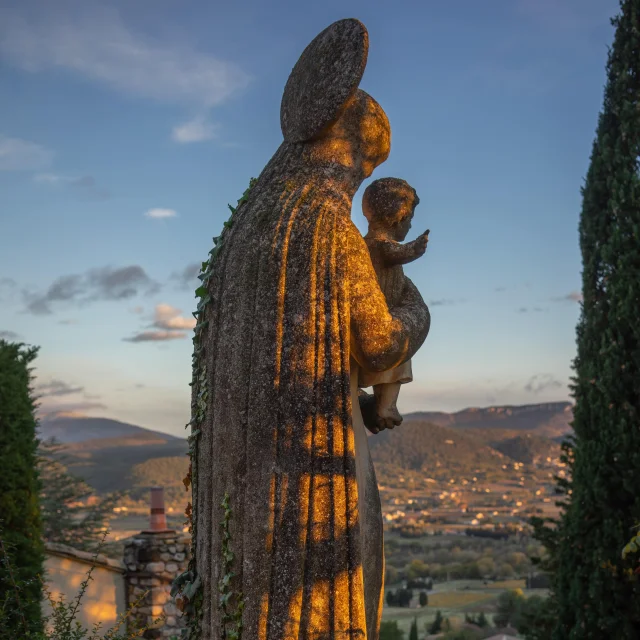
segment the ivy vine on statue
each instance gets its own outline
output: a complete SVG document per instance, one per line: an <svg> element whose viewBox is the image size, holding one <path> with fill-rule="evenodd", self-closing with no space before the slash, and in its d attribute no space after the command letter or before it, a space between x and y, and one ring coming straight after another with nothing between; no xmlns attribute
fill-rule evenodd
<svg viewBox="0 0 640 640"><path fill-rule="evenodd" d="M178 603L189 616L191 637L203 640L272 640L360 638L378 640L384 568L380 501L364 425L377 430L371 397L358 391L358 377L363 371L380 372L398 367L412 357L426 338L431 323L428 309L411 280L404 278L395 304L390 307L381 289L365 241L350 219L352 199L361 184L390 152L390 126L384 111L374 99L358 88L366 64L369 35L359 20L339 20L319 34L303 52L287 81L281 107L282 144L238 203L202 270L195 337L191 432L191 470L184 482L193 489L189 512L194 547L192 565L174 586Z"/></svg>

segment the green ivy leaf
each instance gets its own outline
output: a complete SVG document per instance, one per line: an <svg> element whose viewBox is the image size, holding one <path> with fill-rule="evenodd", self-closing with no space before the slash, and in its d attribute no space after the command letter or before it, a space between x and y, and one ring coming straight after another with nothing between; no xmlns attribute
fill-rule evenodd
<svg viewBox="0 0 640 640"><path fill-rule="evenodd" d="M201 585L201 580L199 575L193 582L188 583L183 587L182 592L188 600L192 600L194 595Z"/></svg>
<svg viewBox="0 0 640 640"><path fill-rule="evenodd" d="M186 583L193 579L193 573L190 571L186 571L179 575L173 580L171 588L170 594L173 598L179 591L181 586Z"/></svg>
<svg viewBox="0 0 640 640"><path fill-rule="evenodd" d="M197 311L202 311L207 304L211 301L211 297L207 294L205 297L201 299L201 300L197 306Z"/></svg>

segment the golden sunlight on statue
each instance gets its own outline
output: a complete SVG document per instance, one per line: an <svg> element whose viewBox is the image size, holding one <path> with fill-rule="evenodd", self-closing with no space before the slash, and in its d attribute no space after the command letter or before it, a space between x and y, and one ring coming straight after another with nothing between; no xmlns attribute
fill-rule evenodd
<svg viewBox="0 0 640 640"><path fill-rule="evenodd" d="M383 533L380 500L365 427L377 432L382 423L361 413L358 377L402 368L424 342L430 326L429 311L412 281L402 275L402 288L387 299L379 283L367 244L351 220L352 200L360 185L390 154L390 126L382 107L358 87L368 58L368 34L358 20L340 20L321 32L303 52L285 87L281 109L282 144L239 204L216 246L204 277L207 305L201 305L195 341L192 434L192 516L194 559L182 591L193 640L246 638L252 640L378 640L384 576ZM405 223L418 198L409 199L401 205Z"/></svg>

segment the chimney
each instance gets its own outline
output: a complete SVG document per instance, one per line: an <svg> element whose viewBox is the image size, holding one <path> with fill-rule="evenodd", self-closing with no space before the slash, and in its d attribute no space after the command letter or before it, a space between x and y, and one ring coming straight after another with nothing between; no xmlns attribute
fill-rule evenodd
<svg viewBox="0 0 640 640"><path fill-rule="evenodd" d="M161 487L151 487L150 504L150 525L149 530L144 531L144 533L165 533L171 531L167 527L164 498L164 489Z"/></svg>

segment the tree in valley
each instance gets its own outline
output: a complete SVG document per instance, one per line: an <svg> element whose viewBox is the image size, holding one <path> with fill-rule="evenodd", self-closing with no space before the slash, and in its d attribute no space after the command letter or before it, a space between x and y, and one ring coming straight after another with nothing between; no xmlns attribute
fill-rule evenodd
<svg viewBox="0 0 640 640"><path fill-rule="evenodd" d="M65 544L81 550L93 550L99 545L113 513L113 509L123 497L124 493L112 493L95 502L88 500L93 497L94 491L84 480L69 473L64 463L64 447L53 441L40 441L38 451L38 466L42 485L40 495L44 538L49 542Z"/></svg>
<svg viewBox="0 0 640 640"><path fill-rule="evenodd" d="M418 632L417 619L415 616L414 618L411 625L409 635L409 640L418 640Z"/></svg>
<svg viewBox="0 0 640 640"><path fill-rule="evenodd" d="M486 617L484 612L480 612L476 621L476 624L481 628L486 628L489 624Z"/></svg>
<svg viewBox="0 0 640 640"><path fill-rule="evenodd" d="M398 622L394 620L392 621L382 621L380 627L379 640L403 640L404 636L404 632L398 627Z"/></svg>
<svg viewBox="0 0 640 640"><path fill-rule="evenodd" d="M411 590L404 588L400 588L395 591L391 590L387 591L386 597L387 605L397 607L409 607L414 594Z"/></svg>
<svg viewBox="0 0 640 640"><path fill-rule="evenodd" d="M432 623L428 628L428 633L432 635L436 634L441 632L443 627L443 617L441 611L437 610L435 619Z"/></svg>
<svg viewBox="0 0 640 640"><path fill-rule="evenodd" d="M428 605L428 596L427 592L423 591L422 590L419 594L419 603L421 607L424 607Z"/></svg>
<svg viewBox="0 0 640 640"><path fill-rule="evenodd" d="M519 613L516 620L516 630L527 640L549 640L552 636L556 620L555 611L549 606L548 599L535 595L521 601Z"/></svg>
<svg viewBox="0 0 640 640"><path fill-rule="evenodd" d="M523 592L519 589L502 592L499 597L497 603L497 610L494 618L494 622L497 627L505 627L510 626L517 628L518 617L520 613L521 603L525 600Z"/></svg>
<svg viewBox="0 0 640 640"><path fill-rule="evenodd" d="M579 231L583 265L582 282L582 310L577 329L577 352L572 390L575 401L572 439L563 449L571 480L559 480L563 509L556 527L538 519L534 520L537 538L547 546L548 556L545 566L551 573L552 595L547 606L555 608L552 640L604 639L630 640L640 637L640 584L631 565L620 553L640 518L640 396L638 392L640 376L640 180L640 0L621 0L619 14L612 22L617 31L608 58L604 100L584 187Z"/></svg>
<svg viewBox="0 0 640 640"><path fill-rule="evenodd" d="M42 595L40 577L43 573L44 550L42 540L42 527L38 496L40 486L36 463L37 451L35 404L32 393L32 370L30 366L36 357L38 348L0 340L0 631L3 638L17 638L39 631L41 626L40 602Z"/></svg>

